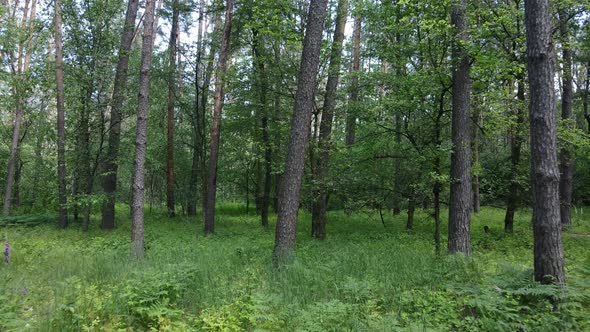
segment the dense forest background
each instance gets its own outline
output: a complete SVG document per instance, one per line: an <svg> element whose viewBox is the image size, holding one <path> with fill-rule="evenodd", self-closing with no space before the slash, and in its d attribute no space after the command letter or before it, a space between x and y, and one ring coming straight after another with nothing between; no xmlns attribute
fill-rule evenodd
<svg viewBox="0 0 590 332"><path fill-rule="evenodd" d="M211 0L2 0L0 8L0 162L4 226L51 222L80 232L118 229L132 234L131 251L142 258L156 239L144 236L144 215L190 224L185 228L216 237L216 225L224 225L228 205L262 226L276 231L272 265L279 268L294 254L298 210L303 215L305 232L318 240L330 239L331 231L364 215L386 228L393 218L402 229L424 231L434 253L472 253L470 234L472 228L483 234L516 232L535 233L529 252L534 253L534 279L549 284L566 285L561 231L585 227L583 212L590 202L590 2L565 0L530 2L519 0L436 1L372 0Z"/></svg>

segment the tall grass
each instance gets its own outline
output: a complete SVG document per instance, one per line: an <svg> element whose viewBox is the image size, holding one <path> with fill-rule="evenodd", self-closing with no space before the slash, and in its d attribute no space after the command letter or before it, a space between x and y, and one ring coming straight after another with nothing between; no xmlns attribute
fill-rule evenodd
<svg viewBox="0 0 590 332"><path fill-rule="evenodd" d="M200 218L178 217L171 219L157 209L146 216L146 259L138 261L130 257L128 210L122 206L117 230L109 232L99 231L97 216L89 232L83 233L76 224L63 232L48 224L31 227L11 227L3 230L13 247L11 265L0 268L0 330L76 331L81 330L208 330L231 331L249 330L292 331L497 330L582 330L590 327L585 315L589 313L589 263L590 217L578 214L574 216L574 226L564 237L570 294L557 313L553 307L556 290L531 282L532 250L530 213L522 211L517 214L515 234L507 235L502 232L503 209L486 208L474 218L472 228L473 257L451 257L434 253L433 224L427 211L418 211L413 231L405 231L405 216L386 215L382 225L378 212L366 211L349 216L339 211L330 213L326 240L321 242L310 239L310 215L300 212L296 260L281 271L271 269L271 256L274 240L274 217L269 228L262 228L256 215L246 215L244 205L224 204L218 210L215 236L203 237Z"/></svg>

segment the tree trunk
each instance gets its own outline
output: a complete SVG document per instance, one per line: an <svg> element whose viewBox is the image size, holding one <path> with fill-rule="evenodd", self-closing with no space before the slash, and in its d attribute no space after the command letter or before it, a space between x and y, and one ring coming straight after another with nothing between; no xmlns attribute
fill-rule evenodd
<svg viewBox="0 0 590 332"><path fill-rule="evenodd" d="M573 115L572 108L573 86L572 67L572 56L568 25L568 12L564 10L559 12L561 41L562 45L563 71L562 80L563 80L561 102L562 109L561 112L561 117L565 124L566 128L572 129L572 119ZM571 209L573 189L573 182L574 162L570 146L565 141L560 152L560 182L559 186L560 200L560 214L562 227L569 227L571 224Z"/></svg>
<svg viewBox="0 0 590 332"><path fill-rule="evenodd" d="M413 228L414 221L414 217L416 202L416 195L414 190L412 189L410 193L410 196L408 200L408 205L407 218L406 229L408 230L412 230Z"/></svg>
<svg viewBox="0 0 590 332"><path fill-rule="evenodd" d="M152 54L154 26L154 14L155 0L146 0L145 18L144 25L139 86L138 104L134 168L133 172L132 225L132 251L136 258L143 258L144 254L144 196L145 174L145 165L147 145L147 137L149 106L149 94Z"/></svg>
<svg viewBox="0 0 590 332"><path fill-rule="evenodd" d="M118 157L119 151L121 129L122 109L126 94L128 69L129 63L129 55L135 31L135 24L138 7L138 0L129 0L127 8L125 21L119 49L119 56L116 71L112 99L108 140L109 144L104 162L104 175L102 184L106 199L102 207L102 217L101 228L107 230L115 228L115 194L117 187Z"/></svg>
<svg viewBox="0 0 590 332"><path fill-rule="evenodd" d="M167 209L169 217L175 217L174 180L174 140L175 118L174 113L176 101L176 61L179 18L179 0L173 0L173 11L172 24L169 41L169 60L168 91L167 114L167 180L166 184L167 202Z"/></svg>
<svg viewBox="0 0 590 332"><path fill-rule="evenodd" d="M565 283L565 279L563 249L561 239L561 225L559 199L559 174L557 158L554 88L554 72L552 38L552 27L549 0L525 0L525 16L527 36L527 54L530 102L529 106L530 122L531 167L533 198L534 267L535 280L543 282L552 282Z"/></svg>
<svg viewBox="0 0 590 332"><path fill-rule="evenodd" d="M312 211L312 236L317 239L324 240L326 235L326 217L328 201L328 186L329 164L331 145L331 136L332 126L336 104L336 99L342 56L343 45L348 8L348 0L339 0L332 46L330 55L329 74L326 86L322 116L320 126L318 146L318 158L314 176L318 186L317 191L314 195Z"/></svg>
<svg viewBox="0 0 590 332"><path fill-rule="evenodd" d="M518 181L519 173L519 168L521 156L521 148L523 140L522 134L523 130L523 125L525 121L525 116L523 108L526 102L525 98L524 77L519 77L517 83L517 105L515 109L516 115L516 123L512 126L511 131L510 143L511 151L511 173L509 193L507 197L507 207L504 224L504 231L508 233L513 233L514 216L517 206L518 208L520 185Z"/></svg>
<svg viewBox="0 0 590 332"><path fill-rule="evenodd" d="M353 38L353 51L352 78L349 103L348 114L346 120L346 145L350 146L354 144L356 140L356 117L355 112L358 105L360 88L359 84L360 62L360 42L362 21L362 17L357 14L354 19Z"/></svg>
<svg viewBox="0 0 590 332"><path fill-rule="evenodd" d="M17 159L19 146L20 136L20 130L22 125L23 115L23 104L17 95L16 107L16 111L13 129L13 134L8 165L6 184L4 195L3 215L7 217L10 213L13 193L12 195L14 183L16 167L17 167Z"/></svg>
<svg viewBox="0 0 590 332"><path fill-rule="evenodd" d="M257 69L257 81L260 106L262 115L261 119L262 141L264 149L264 184L262 192L260 209L261 215L261 226L268 227L268 217L270 201L270 194L272 178L271 174L272 168L272 152L269 131L269 123L267 99L266 96L268 92L268 79L265 66L263 60L260 36L257 30L253 28L253 42L254 64Z"/></svg>
<svg viewBox="0 0 590 332"><path fill-rule="evenodd" d="M401 158L396 158L394 161L394 170L395 174L394 185L394 194L393 211L394 215L399 215L401 212L401 205L400 207L402 197L401 178ZM401 126L402 122L400 113L396 111L395 118L395 129L396 131L395 136L395 140L397 149L401 149Z"/></svg>
<svg viewBox="0 0 590 332"><path fill-rule="evenodd" d="M451 155L451 181L449 211L448 238L448 253L459 253L470 254L470 229L472 189L470 168L471 164L470 127L470 81L469 77L470 67L470 59L463 45L469 42L468 30L467 1L463 0L452 7L451 20L456 29L456 38L452 53L453 67L453 73L452 102L453 106L452 117L452 137L453 149Z"/></svg>
<svg viewBox="0 0 590 332"><path fill-rule="evenodd" d="M189 198L187 206L187 215L192 216L196 216L197 206L198 188L197 183L199 179L199 168L202 144L200 134L200 123L201 109L200 105L201 99L200 95L201 91L199 83L201 74L200 70L203 53L203 27L205 7L205 0L200 0L199 5L198 30L197 35L197 57L195 65L195 98L193 122L194 138L194 143L192 159L191 172L189 183Z"/></svg>
<svg viewBox="0 0 590 332"><path fill-rule="evenodd" d="M590 63L588 63L586 69L585 89L582 94L583 104L583 111L587 124L587 131L589 135L590 133L590 113L588 105L588 98L590 95Z"/></svg>
<svg viewBox="0 0 590 332"><path fill-rule="evenodd" d="M472 178L473 178L472 189L473 193L472 200L472 204L473 212L477 214L480 212L480 181L478 172L480 167L479 154L479 133L482 117L481 112L478 107L474 113L473 117L475 124L472 128L472 132L473 162L473 167L476 171Z"/></svg>
<svg viewBox="0 0 590 332"><path fill-rule="evenodd" d="M59 227L63 229L68 226L67 204L66 179L65 144L65 117L63 71L62 38L61 5L59 0L55 0L54 23L56 62L56 96L57 118L57 129L58 137L57 141L58 155L58 191L59 213Z"/></svg>
<svg viewBox="0 0 590 332"><path fill-rule="evenodd" d="M309 131L319 64L319 60L323 29L328 0L311 0L307 18L307 27L304 38L302 54L293 114L286 163L279 194L279 206L273 254L273 264L278 266L290 259L294 255L297 218L302 180L305 164L305 152L309 139Z"/></svg>
<svg viewBox="0 0 590 332"><path fill-rule="evenodd" d="M221 116L224 100L224 88L226 68L230 49L229 47L233 12L233 0L226 0L226 10L224 28L222 36L219 60L216 76L213 115L211 130L211 146L206 187L204 218L204 232L206 236L214 232L215 211L217 168L220 134Z"/></svg>

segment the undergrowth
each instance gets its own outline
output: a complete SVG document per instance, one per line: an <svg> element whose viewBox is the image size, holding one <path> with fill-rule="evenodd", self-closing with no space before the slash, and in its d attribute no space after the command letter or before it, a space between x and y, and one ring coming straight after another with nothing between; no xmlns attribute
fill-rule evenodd
<svg viewBox="0 0 590 332"><path fill-rule="evenodd" d="M118 229L110 232L99 231L97 215L88 233L82 233L77 224L64 231L57 230L53 224L43 223L33 227L15 226L0 229L12 247L10 264L0 266L0 331L393 331L590 331L590 245L590 217L579 212L574 215L574 227L563 234L568 282L567 290L532 282L532 243L529 212L518 212L514 234L508 235L502 231L503 210L487 208L474 217L472 228L472 257L435 255L432 238L433 223L426 212L417 212L414 231L405 231L404 216L386 215L383 225L378 212L365 212L349 216L341 212L330 212L327 239L321 242L309 238L310 223L308 214L301 213L298 228L297 256L293 263L277 272L271 268L271 258L274 236L273 222L267 230L260 226L258 216L246 215L242 205L226 204L219 209L215 236L202 237L200 218L177 217L172 220L159 211L146 216L146 259L138 261L130 257L128 211L121 207Z"/></svg>

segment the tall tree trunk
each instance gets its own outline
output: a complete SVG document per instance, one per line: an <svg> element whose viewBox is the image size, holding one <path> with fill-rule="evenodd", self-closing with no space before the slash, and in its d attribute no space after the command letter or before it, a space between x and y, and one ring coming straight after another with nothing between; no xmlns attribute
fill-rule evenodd
<svg viewBox="0 0 590 332"><path fill-rule="evenodd" d="M440 209L440 195L443 188L443 184L440 179L441 174L441 161L440 152L436 151L434 162L434 173L436 177L434 181L432 190L433 196L434 213L433 214L435 226L434 236L435 248L435 252L439 255L441 248L441 232ZM442 90L439 100L438 113L435 119L435 127L434 125L435 135L434 142L437 149L440 149L442 144L441 135L442 126L441 121L444 114L446 88Z"/></svg>
<svg viewBox="0 0 590 332"><path fill-rule="evenodd" d="M269 123L267 99L266 97L268 92L268 79L265 65L263 60L260 36L257 30L253 28L253 48L255 67L258 71L257 74L258 92L261 111L261 121L262 141L264 149L264 183L261 200L261 226L268 227L268 217L270 201L270 194L272 178L272 153L269 130Z"/></svg>
<svg viewBox="0 0 590 332"><path fill-rule="evenodd" d="M221 118L224 100L224 88L226 68L230 50L230 40L233 11L233 0L226 0L226 8L224 28L222 36L218 67L216 75L213 116L211 128L211 146L206 187L204 218L204 232L206 236L214 232L215 211L217 168L219 149Z"/></svg>
<svg viewBox="0 0 590 332"><path fill-rule="evenodd" d="M408 205L407 218L406 229L408 230L412 230L413 228L414 220L414 216L416 204L416 194L414 189L413 187L410 191L410 196L408 199Z"/></svg>
<svg viewBox="0 0 590 332"><path fill-rule="evenodd" d="M145 19L143 35L143 42L141 56L141 62L139 87L137 121L133 178L132 219L132 251L136 258L143 258L144 254L144 196L145 174L145 165L147 145L147 137L149 106L149 94L152 54L154 26L154 14L155 0L146 0Z"/></svg>
<svg viewBox="0 0 590 332"><path fill-rule="evenodd" d="M311 0L307 18L307 26L304 38L302 54L293 114L286 163L279 194L279 206L273 254L273 262L276 267L294 255L297 218L302 180L305 164L305 152L309 139L309 131L319 64L319 60L323 29L328 0Z"/></svg>
<svg viewBox="0 0 590 332"><path fill-rule="evenodd" d="M167 180L166 184L167 204L167 209L169 217L175 217L174 180L174 136L175 118L174 113L176 101L176 61L178 32L179 8L179 0L174 0L172 5L173 7L173 13L172 24L169 41L169 62L167 116Z"/></svg>
<svg viewBox="0 0 590 332"><path fill-rule="evenodd" d="M563 79L561 102L562 109L561 112L561 117L567 128L572 128L572 119L573 115L572 108L573 86L572 65L572 56L568 25L568 10L561 10L559 13L561 42L562 46L563 70L562 81ZM560 199L560 214L562 227L569 227L571 224L571 209L573 189L573 182L574 162L570 146L564 142L560 152L560 183L559 187Z"/></svg>
<svg viewBox="0 0 590 332"><path fill-rule="evenodd" d="M332 126L336 104L336 97L339 79L346 22L348 10L348 0L339 0L332 46L330 55L329 74L327 81L319 135L318 148L318 157L314 177L318 185L317 192L313 195L314 199L312 211L312 236L317 239L323 240L326 235L326 217L328 201L328 186L329 164L331 145L331 136Z"/></svg>
<svg viewBox="0 0 590 332"><path fill-rule="evenodd" d="M527 54L530 102L529 106L530 122L531 167L533 199L534 267L535 280L543 282L552 282L565 283L565 279L563 249L561 239L561 225L559 199L559 174L557 158L556 128L555 121L554 72L552 40L552 27L549 0L525 0L525 17L527 36Z"/></svg>
<svg viewBox="0 0 590 332"><path fill-rule="evenodd" d="M473 119L475 124L472 128L472 137L473 159L473 167L476 171L473 175L472 192L473 190L472 202L473 213L480 213L480 181L478 172L480 167L479 152L479 132L481 124L482 115L480 109L477 107L473 115Z"/></svg>
<svg viewBox="0 0 590 332"><path fill-rule="evenodd" d="M116 71L112 99L109 129L108 147L105 160L103 162L104 168L102 186L105 193L106 199L102 207L102 217L101 228L107 230L115 228L115 194L117 187L118 157L119 151L121 129L122 109L126 94L129 59L129 52L131 48L135 30L135 24L138 8L139 0L129 0L127 8L125 21L119 49L118 61Z"/></svg>
<svg viewBox="0 0 590 332"><path fill-rule="evenodd" d="M12 88L15 99L15 108L16 108L10 152L10 156L8 161L6 181L4 194L3 215L8 216L10 213L13 196L13 188L15 183L20 144L20 135L24 114L25 101L23 96L24 92L20 86L16 86ZM32 0L32 4L27 0L25 3L21 25L21 29L29 31L28 41L25 46L24 41L18 44L18 50L16 76L16 81L20 83L26 79L23 74L28 70L31 58L36 9L36 0Z"/></svg>
<svg viewBox="0 0 590 332"><path fill-rule="evenodd" d="M508 233L513 233L514 216L517 206L518 208L520 186L519 181L519 170L521 155L521 148L523 140L522 134L523 132L523 125L525 121L525 114L523 108L526 102L525 97L524 77L521 76L517 78L517 105L515 108L516 118L516 122L511 129L510 141L511 155L511 165L510 186L507 198L507 206L504 224L504 231Z"/></svg>
<svg viewBox="0 0 590 332"><path fill-rule="evenodd" d="M194 138L194 143L192 159L191 172L189 183L189 198L187 206L187 215L192 216L196 215L197 206L198 188L197 184L199 179L199 171L202 143L200 139L200 123L201 109L200 105L201 99L200 78L201 72L200 70L203 53L203 27L205 8L205 0L200 0L199 5L198 30L197 35L197 57L195 65L195 98L193 122Z"/></svg>
<svg viewBox="0 0 590 332"><path fill-rule="evenodd" d="M586 66L586 70L585 89L582 94L583 104L583 113L587 123L587 131L590 135L590 113L588 105L588 99L590 96L590 64L589 62Z"/></svg>
<svg viewBox="0 0 590 332"><path fill-rule="evenodd" d="M62 34L61 7L60 0L55 0L54 4L55 8L54 15L54 25L56 61L56 82L57 130L58 136L57 140L58 156L58 191L59 213L59 227L63 229L67 227L68 223L67 206L66 177L65 146L65 117L64 94L63 71L62 38Z"/></svg>
<svg viewBox="0 0 590 332"><path fill-rule="evenodd" d="M394 183L394 194L393 211L394 215L399 215L401 212L402 186L401 185L401 158L396 158L394 161L394 170L395 174ZM396 111L395 118L395 129L396 131L395 136L395 140L397 149L401 149L401 129L402 122L400 113Z"/></svg>
<svg viewBox="0 0 590 332"><path fill-rule="evenodd" d="M452 117L452 136L453 150L451 154L451 183L449 209L448 240L448 253L458 253L470 254L470 228L472 191L470 165L471 167L470 125L470 95L471 89L469 76L470 68L470 59L465 46L469 41L468 31L467 0L462 0L452 7L451 20L456 29L456 38L452 53L453 65L453 73L452 102L453 106Z"/></svg>
<svg viewBox="0 0 590 332"><path fill-rule="evenodd" d="M354 144L356 140L356 118L355 111L358 106L360 85L359 87L360 61L360 43L362 20L361 14L357 14L354 19L353 38L353 51L352 78L348 114L346 120L346 145L350 146Z"/></svg>

